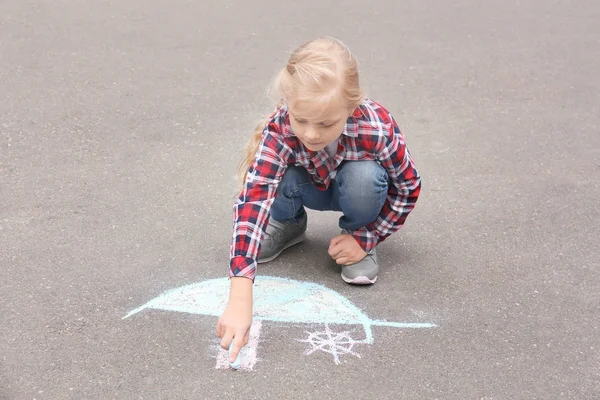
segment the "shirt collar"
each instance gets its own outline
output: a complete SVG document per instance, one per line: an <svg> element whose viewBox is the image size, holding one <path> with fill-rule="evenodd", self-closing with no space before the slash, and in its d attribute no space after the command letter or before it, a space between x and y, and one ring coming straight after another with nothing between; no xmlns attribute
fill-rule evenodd
<svg viewBox="0 0 600 400"><path fill-rule="evenodd" d="M345 125L343 134L347 136L355 138L358 137L358 119L363 115L361 111L359 105L348 118Z"/></svg>

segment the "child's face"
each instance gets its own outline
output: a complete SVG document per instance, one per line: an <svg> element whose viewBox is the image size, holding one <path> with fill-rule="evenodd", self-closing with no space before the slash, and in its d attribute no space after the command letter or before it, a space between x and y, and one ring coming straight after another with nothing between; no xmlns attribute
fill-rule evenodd
<svg viewBox="0 0 600 400"><path fill-rule="evenodd" d="M333 101L324 107L312 105L307 102L289 102L288 106L290 117L290 122L293 132L306 147L312 151L318 151L323 149L330 143L338 139L342 134L347 119L351 112L341 102Z"/></svg>

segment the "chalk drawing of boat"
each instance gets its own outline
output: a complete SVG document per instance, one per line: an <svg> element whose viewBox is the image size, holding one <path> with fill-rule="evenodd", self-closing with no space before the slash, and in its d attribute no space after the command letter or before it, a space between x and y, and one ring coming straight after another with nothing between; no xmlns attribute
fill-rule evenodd
<svg viewBox="0 0 600 400"><path fill-rule="evenodd" d="M305 354L310 354L317 350L332 354L335 363L340 364L340 355L351 354L360 357L354 350L355 344L372 344L374 340L372 327L376 326L400 328L433 328L437 326L432 323L400 322L391 322L383 320L372 320L362 311L342 295L320 284L269 276L257 276L254 286L254 321L269 321L291 323L322 324L326 327L324 331L308 332L308 339L299 341L310 343L311 347ZM218 317L222 314L227 304L230 283L228 277L203 281L167 291L125 315L123 319L128 318L146 309L163 310ZM363 339L356 340L351 337L349 332L332 332L329 325L362 325L365 334Z"/></svg>

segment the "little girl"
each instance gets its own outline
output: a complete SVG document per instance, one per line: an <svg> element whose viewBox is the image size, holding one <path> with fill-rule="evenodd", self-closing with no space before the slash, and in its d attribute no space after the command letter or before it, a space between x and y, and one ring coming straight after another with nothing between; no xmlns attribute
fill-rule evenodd
<svg viewBox="0 0 600 400"><path fill-rule="evenodd" d="M396 122L389 112L376 102L365 97L359 85L357 61L347 47L337 39L323 37L305 44L293 52L287 64L275 78L273 89L282 102L266 122L257 127L241 169L243 189L234 207L233 242L230 255L230 269L231 285L228 305L217 325L217 334L223 348L228 349L232 340L236 338L230 356L232 362L247 341L252 318L252 289L257 264L273 260L285 249L304 240L307 223L306 209L342 211L339 223L341 234L331 239L328 253L341 268L342 280L354 284L375 284L379 268L375 247L401 227L417 201L421 185L420 178Z"/></svg>

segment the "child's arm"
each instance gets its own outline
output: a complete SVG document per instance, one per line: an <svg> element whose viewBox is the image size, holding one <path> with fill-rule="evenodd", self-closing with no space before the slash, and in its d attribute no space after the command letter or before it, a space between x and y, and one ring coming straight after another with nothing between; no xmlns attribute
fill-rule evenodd
<svg viewBox="0 0 600 400"><path fill-rule="evenodd" d="M267 127L257 152L255 159L249 169L244 187L234 206L234 215L233 240L230 252L230 277L244 277L254 280L261 240L268 222L271 207L276 195L277 189L293 151L284 143L276 132L280 129L277 123L273 122Z"/></svg>
<svg viewBox="0 0 600 400"><path fill-rule="evenodd" d="M236 339L230 354L230 360L234 361L239 351L248 341L250 327L252 319L252 287L256 272L257 259L264 230L268 222L270 208L276 194L277 187L286 168L288 158L291 154L291 149L283 144L277 134L279 127L276 119L282 116L276 116L266 128L258 148L256 157L249 170L246 183L234 207L234 215L233 240L230 252L230 266L229 275L231 279L230 293L228 306L219 321L217 328L217 334L221 339L221 345L224 349L228 349L232 339Z"/></svg>
<svg viewBox="0 0 600 400"><path fill-rule="evenodd" d="M390 179L391 183L388 189L387 198L377 219L370 224L353 232L353 235L362 248L367 252L374 248L402 226L408 216L414 208L420 193L421 185L421 178L415 167L411 156L406 146L404 138L396 122L387 112L382 118L388 126L388 130L375 146L378 159L386 170Z"/></svg>
<svg viewBox="0 0 600 400"><path fill-rule="evenodd" d="M377 233L379 242L384 240L401 227L415 206L419 196L421 187L421 179L406 145L404 138L396 122L390 115L391 125L380 152L382 165L387 171L391 181L388 191L388 198L383 207L379 217L372 226Z"/></svg>
<svg viewBox="0 0 600 400"><path fill-rule="evenodd" d="M253 284L252 280L242 277L232 277L231 282L230 293L228 305L225 311L219 319L217 326L217 335L221 340L220 344L222 348L229 349L232 340L235 339L235 343L230 353L230 363L235 360L242 347L248 343L249 333L252 320L252 292Z"/></svg>

